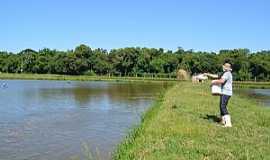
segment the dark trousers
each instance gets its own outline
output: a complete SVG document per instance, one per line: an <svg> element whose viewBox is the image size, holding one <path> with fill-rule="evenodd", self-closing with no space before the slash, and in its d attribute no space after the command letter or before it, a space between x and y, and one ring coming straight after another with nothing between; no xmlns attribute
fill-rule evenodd
<svg viewBox="0 0 270 160"><path fill-rule="evenodd" d="M229 113L227 109L227 105L229 100L231 96L225 95L221 95L220 98L220 110L221 116L228 115Z"/></svg>

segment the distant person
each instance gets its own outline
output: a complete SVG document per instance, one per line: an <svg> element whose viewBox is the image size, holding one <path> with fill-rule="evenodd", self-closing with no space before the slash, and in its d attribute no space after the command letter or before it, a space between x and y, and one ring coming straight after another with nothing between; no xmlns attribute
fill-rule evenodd
<svg viewBox="0 0 270 160"><path fill-rule="evenodd" d="M231 118L228 111L227 106L228 103L230 98L232 95L232 85L233 79L231 71L232 71L231 64L227 63L224 63L223 66L223 72L220 76L212 74L206 73L204 74L210 77L214 78L217 80L212 80L212 85L221 85L220 104L221 123L225 126L223 127L232 127Z"/></svg>

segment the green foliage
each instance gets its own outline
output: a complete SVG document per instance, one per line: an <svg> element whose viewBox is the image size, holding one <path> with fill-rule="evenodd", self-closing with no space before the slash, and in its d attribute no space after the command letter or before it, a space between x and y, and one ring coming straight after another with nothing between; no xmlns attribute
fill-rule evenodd
<svg viewBox="0 0 270 160"><path fill-rule="evenodd" d="M85 72L84 71L84 75L91 76L96 76L96 74L93 70L89 70Z"/></svg>
<svg viewBox="0 0 270 160"><path fill-rule="evenodd" d="M196 52L192 50L185 50L180 47L174 52L172 51L165 51L163 49L131 47L127 48L113 49L109 51L100 48L96 49L91 49L88 45L81 44L73 50L64 51L52 50L47 48L37 51L30 49L26 49L17 54L6 52L0 52L0 72L11 73L29 73L52 74L82 75L89 72L89 70L98 75L143 76L150 74L165 74L170 75L175 74L178 69L184 69L188 71L192 74L207 72L216 73L222 71L221 65L226 61L232 62L234 79L242 81L250 80L265 81L270 81L270 51L263 51L255 53L251 53L248 49L220 50L219 54L211 52Z"/></svg>

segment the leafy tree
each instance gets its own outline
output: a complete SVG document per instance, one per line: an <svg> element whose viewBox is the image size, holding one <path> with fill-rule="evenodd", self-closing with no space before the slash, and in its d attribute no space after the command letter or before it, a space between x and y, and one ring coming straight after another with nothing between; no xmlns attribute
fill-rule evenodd
<svg viewBox="0 0 270 160"><path fill-rule="evenodd" d="M94 52L93 57L92 55L93 69L97 74L102 75L106 74L111 73L112 65L109 61L109 59L107 51L102 49L96 49Z"/></svg>
<svg viewBox="0 0 270 160"><path fill-rule="evenodd" d="M180 68L188 71L192 74L207 72L218 72L222 69L221 65L225 62L232 62L234 78L236 80L259 80L270 81L270 51L263 51L252 53L247 49L220 50L218 54L211 52L196 52L193 50L185 50L179 46L175 52L171 51L165 51L161 48L157 49L153 48L138 48L131 47L127 48L113 49L108 52L105 50L100 48L92 50L89 46L82 44L74 48L76 50L59 51L46 48L37 51L30 49L26 49L16 54L7 52L0 52L0 72L17 73L41 73L79 75L83 74L100 75L110 74L121 75L131 75L142 76L146 73L155 74L169 74L174 73Z"/></svg>

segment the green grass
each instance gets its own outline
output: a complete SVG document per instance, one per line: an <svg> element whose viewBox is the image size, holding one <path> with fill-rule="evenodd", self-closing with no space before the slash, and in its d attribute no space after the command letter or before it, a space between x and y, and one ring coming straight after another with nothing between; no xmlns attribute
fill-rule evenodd
<svg viewBox="0 0 270 160"><path fill-rule="evenodd" d="M106 76L96 76L78 75L66 75L48 74L25 74L7 73L0 73L0 79L16 79L35 80L63 80L82 81L176 81L176 79L170 78L163 78L139 77L118 77L110 76L112 77Z"/></svg>
<svg viewBox="0 0 270 160"><path fill-rule="evenodd" d="M174 82L179 81L174 78L170 78L144 77L128 77L110 76L112 77L106 76L98 76L78 75L67 75L47 74L28 74L22 73L24 74L12 73L0 73L0 79L14 79L33 80L63 80L82 81L132 81L130 82L137 81L147 81L151 82L156 81L170 81ZM234 81L234 86L238 88L270 88L270 82L262 82L242 81Z"/></svg>
<svg viewBox="0 0 270 160"><path fill-rule="evenodd" d="M270 159L270 109L263 107L257 105L255 101L241 97L237 95L233 95L228 106L230 114L231 112L233 128L224 128L214 121L215 117L219 115L218 102L219 104L219 97L212 96L210 93L209 85L201 84L195 84L180 82L172 88L158 101L154 105L143 117L141 125L133 130L130 134L118 147L114 155L114 159L119 160L139 159L152 160L183 160L187 159L200 160L220 160L227 159L229 160Z"/></svg>
<svg viewBox="0 0 270 160"><path fill-rule="evenodd" d="M244 81L240 82L242 81L235 81L234 84L235 87L240 88L259 88L266 89L270 88L270 82L260 82Z"/></svg>

